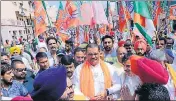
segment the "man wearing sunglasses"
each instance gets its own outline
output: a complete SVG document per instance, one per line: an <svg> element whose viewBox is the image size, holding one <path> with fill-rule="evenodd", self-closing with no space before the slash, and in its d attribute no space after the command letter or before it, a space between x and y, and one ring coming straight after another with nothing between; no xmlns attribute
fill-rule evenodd
<svg viewBox="0 0 176 101"><path fill-rule="evenodd" d="M11 66L14 70L14 79L22 83L28 91L30 94L32 92L33 88L33 84L35 76L34 76L33 72L26 68L25 64L22 62L22 60L17 59L12 61Z"/></svg>
<svg viewBox="0 0 176 101"><path fill-rule="evenodd" d="M1 97L8 97L12 98L18 96L29 96L28 93L27 89L19 82L13 79L14 76L13 71L14 71L12 67L11 69L11 66L5 62L3 62L5 63L1 62Z"/></svg>

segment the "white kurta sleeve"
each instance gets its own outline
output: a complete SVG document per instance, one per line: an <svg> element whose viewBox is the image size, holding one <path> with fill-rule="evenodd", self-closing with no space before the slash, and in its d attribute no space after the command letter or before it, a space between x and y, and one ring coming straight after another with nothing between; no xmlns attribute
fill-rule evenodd
<svg viewBox="0 0 176 101"><path fill-rule="evenodd" d="M115 70L115 67L109 64L108 63L108 67L110 71L112 82L113 86L109 88L108 87L109 93L110 94L114 94L118 92L119 90L120 92L121 86L120 78Z"/></svg>

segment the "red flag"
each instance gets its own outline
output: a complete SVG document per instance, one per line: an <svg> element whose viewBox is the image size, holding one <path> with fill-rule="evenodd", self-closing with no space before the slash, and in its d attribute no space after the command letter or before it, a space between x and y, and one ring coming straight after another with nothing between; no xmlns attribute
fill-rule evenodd
<svg viewBox="0 0 176 101"><path fill-rule="evenodd" d="M162 12L162 8L160 6L160 1L155 1L156 6L155 13L154 21L153 21L155 28L157 26L158 22L158 17L161 12Z"/></svg>

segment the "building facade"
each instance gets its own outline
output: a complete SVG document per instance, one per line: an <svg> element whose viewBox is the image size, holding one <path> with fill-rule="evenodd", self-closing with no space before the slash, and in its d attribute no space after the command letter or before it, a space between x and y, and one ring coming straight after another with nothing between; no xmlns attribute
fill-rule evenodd
<svg viewBox="0 0 176 101"><path fill-rule="evenodd" d="M2 1L1 10L1 31L2 41L4 44L6 39L7 40L12 41L15 37L15 39L19 39L21 36L25 39L29 40L33 38L34 36L33 23L33 15L31 6L30 1Z"/></svg>

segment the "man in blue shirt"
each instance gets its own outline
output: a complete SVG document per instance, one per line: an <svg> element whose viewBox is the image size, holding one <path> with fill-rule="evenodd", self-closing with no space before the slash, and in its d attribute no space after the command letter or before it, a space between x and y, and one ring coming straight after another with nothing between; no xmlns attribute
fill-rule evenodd
<svg viewBox="0 0 176 101"><path fill-rule="evenodd" d="M14 74L15 80L19 81L19 82L25 86L29 93L31 93L34 88L33 89L33 84L35 76L33 73L33 71L26 68L26 67L22 61L23 60L13 60L11 66L14 70Z"/></svg>
<svg viewBox="0 0 176 101"><path fill-rule="evenodd" d="M5 63L1 63L1 79L2 77L1 82L1 88L2 96L5 97L10 97L12 98L18 96L28 96L28 92L26 88L25 88L20 82L13 80L14 73L13 75L13 70L9 64Z"/></svg>

